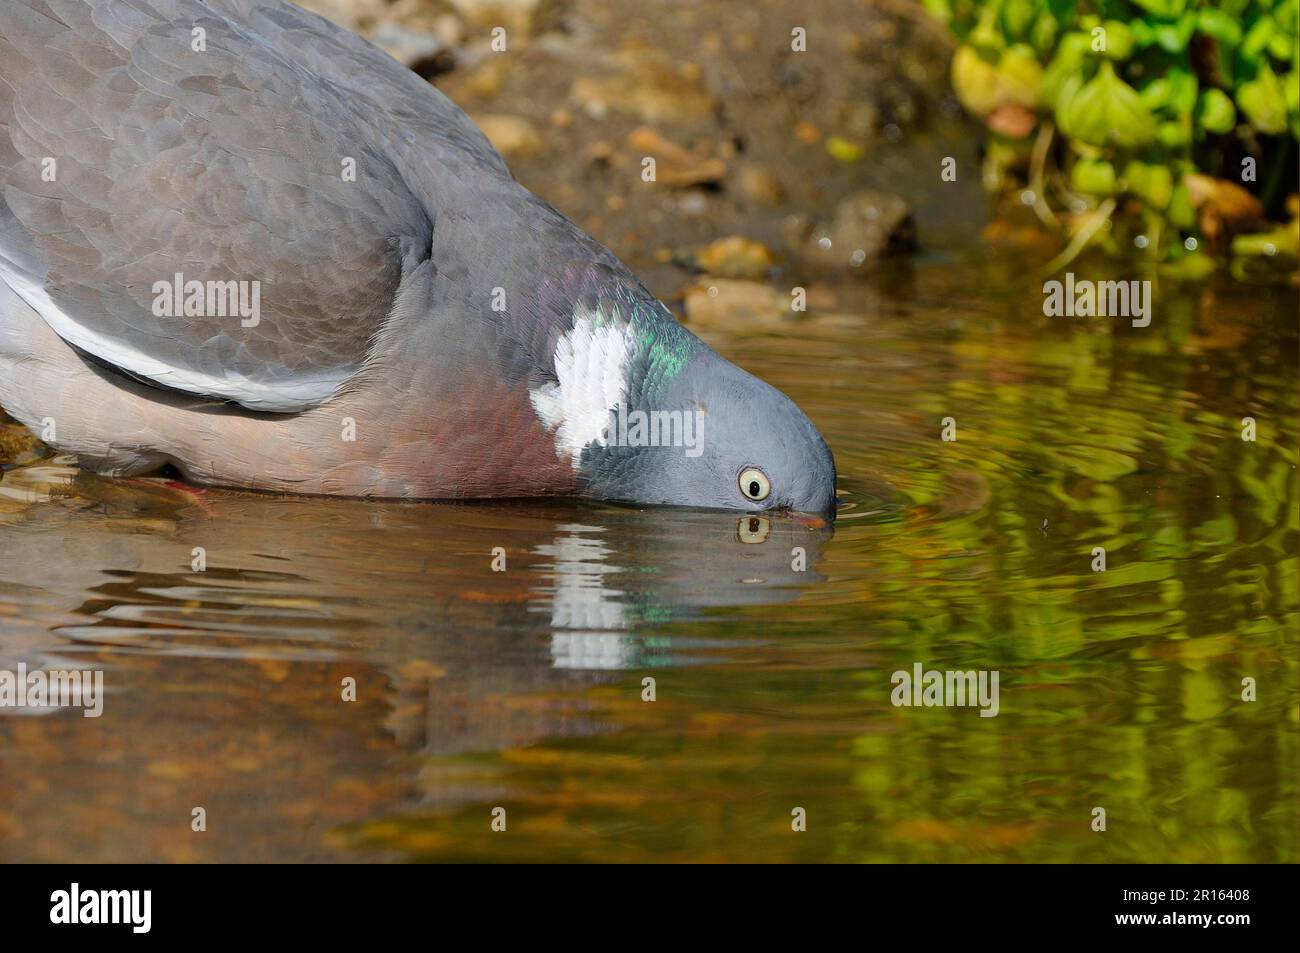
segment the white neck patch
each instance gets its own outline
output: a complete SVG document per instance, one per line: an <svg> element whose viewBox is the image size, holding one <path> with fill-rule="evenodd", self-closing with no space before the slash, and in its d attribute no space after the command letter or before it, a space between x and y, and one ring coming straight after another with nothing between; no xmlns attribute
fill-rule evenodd
<svg viewBox="0 0 1300 953"><path fill-rule="evenodd" d="M554 355L555 380L530 391L530 399L536 413L548 430L553 431L557 456L570 458L573 469L579 468L582 449L593 442L604 447L609 439L613 410L627 398L627 369L638 346L631 325L601 315L581 314L575 320L574 327L558 340Z"/></svg>

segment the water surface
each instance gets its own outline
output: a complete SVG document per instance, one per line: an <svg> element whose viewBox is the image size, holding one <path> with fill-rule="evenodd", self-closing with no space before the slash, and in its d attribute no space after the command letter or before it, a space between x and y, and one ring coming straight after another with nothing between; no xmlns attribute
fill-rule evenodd
<svg viewBox="0 0 1300 953"><path fill-rule="evenodd" d="M1157 283L1153 325L1043 317L1040 279L1005 261L900 263L872 281L824 287L808 319L699 328L722 352L791 393L822 429L840 465L841 512L833 527L817 521L555 503L460 505L287 498L94 477L47 453L25 451L11 423L0 490L0 666L103 669L108 692L103 717L0 710L0 861L235 861L380 860L1296 861L1300 596L1297 473L1297 292L1216 281L1202 287ZM1000 671L1000 712L892 706L890 675L920 662L927 668ZM190 830L194 807L206 809L207 831ZM806 809L807 831L791 831L793 808ZM1256 418L1257 441L1240 439L1245 416ZM1107 570L1092 572L1094 546L1106 548ZM495 807L506 808L507 831L491 831ZM1106 809L1107 831L1092 831L1094 807ZM1257 701L1241 701L1245 677L1256 680ZM507 571L493 572L494 547L505 548ZM943 418L955 421L956 441L941 440Z"/></svg>

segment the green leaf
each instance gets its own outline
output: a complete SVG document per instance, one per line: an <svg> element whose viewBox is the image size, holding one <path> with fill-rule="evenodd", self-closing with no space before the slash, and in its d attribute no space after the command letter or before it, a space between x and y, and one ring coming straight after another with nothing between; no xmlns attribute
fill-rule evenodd
<svg viewBox="0 0 1300 953"><path fill-rule="evenodd" d="M1139 197L1150 207L1162 210L1166 208L1171 200L1174 187L1172 173L1168 166L1131 161L1124 169L1123 182L1126 190Z"/></svg>
<svg viewBox="0 0 1300 953"><path fill-rule="evenodd" d="M1120 21L1108 20L1102 25L1105 31L1106 43L1105 57L1118 61L1125 61L1131 56L1135 43L1135 38L1130 28Z"/></svg>
<svg viewBox="0 0 1300 953"><path fill-rule="evenodd" d="M1158 111L1164 108L1169 100L1171 90L1168 78L1163 76L1158 76L1151 80L1139 90L1139 99L1149 110Z"/></svg>
<svg viewBox="0 0 1300 953"><path fill-rule="evenodd" d="M1201 33L1229 46L1235 46L1240 42L1242 34L1241 27L1237 20L1219 9L1207 8L1197 11L1196 30Z"/></svg>
<svg viewBox="0 0 1300 953"><path fill-rule="evenodd" d="M1048 8L1054 18L1065 27L1072 24L1075 18L1077 10L1077 0L1048 0Z"/></svg>
<svg viewBox="0 0 1300 953"><path fill-rule="evenodd" d="M1268 232L1236 236L1232 243L1232 253L1236 255L1273 257L1280 254L1286 257L1295 258L1300 252L1300 234L1293 219L1291 223L1279 226Z"/></svg>
<svg viewBox="0 0 1300 953"><path fill-rule="evenodd" d="M1090 57L1090 42L1086 34L1071 31L1063 37L1055 55L1044 74L1040 86L1041 102L1059 112L1063 108L1062 92L1068 84L1075 90L1081 85L1082 71Z"/></svg>
<svg viewBox="0 0 1300 953"><path fill-rule="evenodd" d="M1198 81L1195 74L1191 70L1179 67L1169 69L1167 74L1171 85L1171 89L1168 104L1171 113L1176 116L1187 116L1191 114L1195 106L1198 90Z"/></svg>
<svg viewBox="0 0 1300 953"><path fill-rule="evenodd" d="M1300 4L1293 0L1284 0L1273 9L1273 17L1282 31L1294 38L1300 30Z"/></svg>
<svg viewBox="0 0 1300 953"><path fill-rule="evenodd" d="M1180 16L1186 7L1186 0L1131 0L1135 5L1157 16L1171 19Z"/></svg>
<svg viewBox="0 0 1300 953"><path fill-rule="evenodd" d="M1156 41L1160 47L1170 53L1181 53L1186 49L1196 28L1196 15L1190 11L1174 23L1158 25L1155 29Z"/></svg>
<svg viewBox="0 0 1300 953"><path fill-rule="evenodd" d="M927 11L933 16L946 24L951 23L953 16L952 5L946 0L922 0L922 4Z"/></svg>
<svg viewBox="0 0 1300 953"><path fill-rule="evenodd" d="M1256 129L1267 134L1277 135L1287 131L1287 106L1282 85L1270 67L1264 63L1254 79L1240 86L1237 92L1237 99L1242 111Z"/></svg>
<svg viewBox="0 0 1300 953"><path fill-rule="evenodd" d="M1056 45L1058 26L1057 22L1053 17L1045 15L1039 17L1035 23L1030 33L1029 42L1039 54L1041 60L1045 63Z"/></svg>
<svg viewBox="0 0 1300 953"><path fill-rule="evenodd" d="M1215 134L1225 134L1233 129L1236 119L1236 110L1231 100L1225 93L1218 89L1211 88L1204 91L1199 98L1196 109L1197 124L1206 131Z"/></svg>
<svg viewBox="0 0 1300 953"><path fill-rule="evenodd" d="M1241 44L1241 52L1248 57L1256 57L1267 48L1277 31L1275 21L1269 16L1263 16L1252 25Z"/></svg>
<svg viewBox="0 0 1300 953"><path fill-rule="evenodd" d="M1155 136L1155 118L1142 103L1135 90L1116 75L1111 61L1105 61L1094 78L1073 96L1061 117L1069 135L1091 145L1130 147L1148 144Z"/></svg>
<svg viewBox="0 0 1300 953"><path fill-rule="evenodd" d="M1139 48L1145 48L1151 46L1156 42L1156 38L1154 26L1141 19L1130 21L1129 26L1134 35L1135 41Z"/></svg>
<svg viewBox="0 0 1300 953"><path fill-rule="evenodd" d="M1114 194L1116 190L1116 174L1114 168L1110 162L1101 159L1079 158L1070 169L1070 183L1075 190L1091 195L1102 196Z"/></svg>
<svg viewBox="0 0 1300 953"><path fill-rule="evenodd" d="M1009 42L1016 42L1026 37L1039 12L1039 4L1033 0L1005 0L1000 11L1000 18L1002 30Z"/></svg>
<svg viewBox="0 0 1300 953"><path fill-rule="evenodd" d="M1068 125L1069 108L1074 98L1084 86L1084 78L1078 73L1071 73L1066 76L1056 93L1055 100L1050 104L1056 117L1058 125L1067 136L1071 135Z"/></svg>
<svg viewBox="0 0 1300 953"><path fill-rule="evenodd" d="M986 58L994 58L1005 46L1002 36L996 27L996 20L997 8L993 6L987 6L983 11L978 22L967 38L967 42Z"/></svg>
<svg viewBox="0 0 1300 953"><path fill-rule="evenodd" d="M1191 70L1175 67L1170 69L1162 76L1158 76L1145 85L1139 93L1139 98L1148 109L1177 117L1190 116L1196 102L1198 82Z"/></svg>
<svg viewBox="0 0 1300 953"><path fill-rule="evenodd" d="M1187 121L1183 119L1161 122L1157 130L1157 139L1162 146L1172 151L1181 150L1190 143L1191 137Z"/></svg>
<svg viewBox="0 0 1300 953"><path fill-rule="evenodd" d="M996 94L997 78L995 65L971 46L961 45L954 55L951 66L951 82L955 93L965 109L975 115L982 116L995 109L999 101Z"/></svg>
<svg viewBox="0 0 1300 953"><path fill-rule="evenodd" d="M1279 31L1272 38L1268 46L1269 53L1273 58L1284 62L1291 57L1296 41L1295 36L1289 36Z"/></svg>
<svg viewBox="0 0 1300 953"><path fill-rule="evenodd" d="M1175 226L1182 229L1190 229L1195 227L1197 223L1196 213L1191 201L1190 193L1186 186L1180 184L1174 188L1167 211L1167 215L1171 223Z"/></svg>
<svg viewBox="0 0 1300 953"><path fill-rule="evenodd" d="M1041 72L1037 60L1027 46L1019 45L1006 51L993 62L970 45L962 45L954 55L951 67L951 80L954 91L962 105L974 115L986 116L1001 105L1014 104L1032 109L1038 101Z"/></svg>

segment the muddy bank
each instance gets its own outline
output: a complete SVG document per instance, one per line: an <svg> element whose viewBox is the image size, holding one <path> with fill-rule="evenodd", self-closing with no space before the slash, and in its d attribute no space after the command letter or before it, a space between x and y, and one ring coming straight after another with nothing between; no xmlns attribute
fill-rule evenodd
<svg viewBox="0 0 1300 953"><path fill-rule="evenodd" d="M770 9L740 0L712 0L699 4L618 0L398 0L306 0L305 5L369 36L428 78L473 116L506 157L517 178L615 251L659 293L678 305L697 274L772 282L780 288L888 269L880 260L908 248L949 249L976 240L985 214L970 131L947 87L950 40L918 7L908 3L814 0L795 9ZM954 154L965 174L940 186L940 160ZM709 249L709 243L731 237L743 238ZM647 158L654 158L653 181L648 181Z"/></svg>

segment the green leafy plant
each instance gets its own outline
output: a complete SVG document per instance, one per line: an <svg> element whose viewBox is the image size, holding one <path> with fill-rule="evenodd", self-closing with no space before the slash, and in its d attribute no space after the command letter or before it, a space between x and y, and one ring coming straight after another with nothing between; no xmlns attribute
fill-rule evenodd
<svg viewBox="0 0 1300 953"><path fill-rule="evenodd" d="M1045 222L1070 233L1069 257L1091 242L1138 249L1162 262L1178 261L1189 272L1214 267L1208 254L1295 258L1300 227L1296 220L1297 140L1300 136L1300 43L1297 39L1298 0L922 0L928 9L948 24L960 41L951 66L954 90L967 110L985 121L991 131L985 180L1014 188Z"/></svg>

